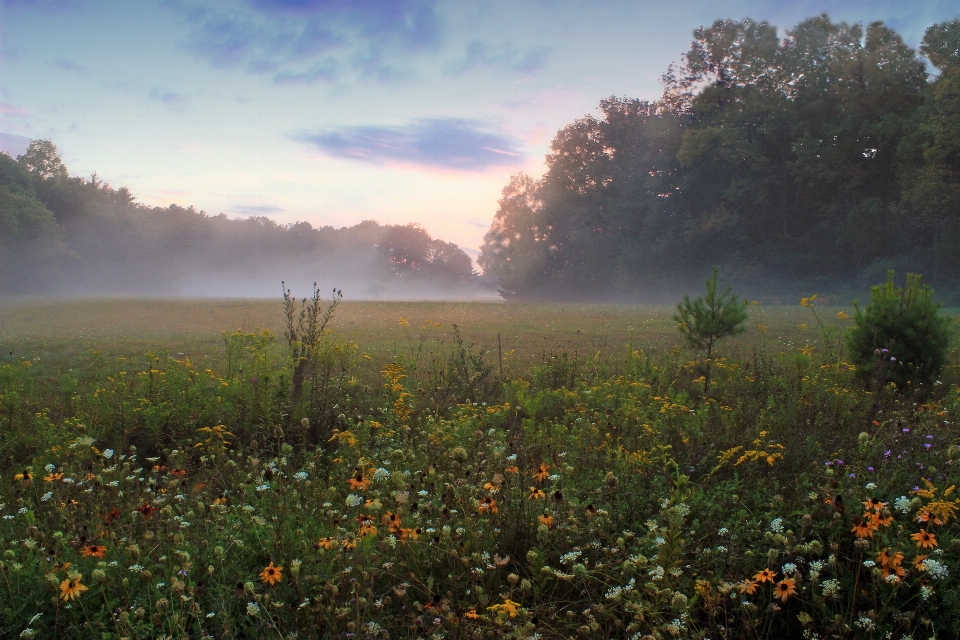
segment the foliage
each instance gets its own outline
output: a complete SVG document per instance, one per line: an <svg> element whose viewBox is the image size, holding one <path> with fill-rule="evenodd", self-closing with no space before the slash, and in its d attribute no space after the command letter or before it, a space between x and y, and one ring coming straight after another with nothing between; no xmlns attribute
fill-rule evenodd
<svg viewBox="0 0 960 640"><path fill-rule="evenodd" d="M855 324L848 336L850 356L863 378L872 379L880 386L890 381L903 391L911 385L933 383L946 364L952 336L951 319L939 313L940 304L935 301L933 291L928 284L921 286L920 274L908 274L905 288L895 288L893 271L889 271L886 285L873 286L870 304L863 310L856 306Z"/></svg>
<svg viewBox="0 0 960 640"><path fill-rule="evenodd" d="M206 293L198 283L214 283L227 293L235 286L246 295L272 292L278 279L310 283L321 273L338 276L338 287L350 286L369 294L416 292L431 284L452 291L472 291L478 282L469 257L456 245L432 238L426 231L415 226L382 225L370 220L347 228L314 227L306 221L284 226L262 216L234 219L178 206L150 207L138 203L126 187L115 189L93 174L90 178L70 177L53 143L37 139L17 161L0 152L0 294L80 294L101 292L139 294Z"/></svg>
<svg viewBox="0 0 960 640"><path fill-rule="evenodd" d="M868 25L834 22L824 15L806 19L783 33L767 22L721 20L697 29L681 64L667 70L662 98L654 103L612 96L600 102L598 115L581 118L556 132L542 177L512 176L482 249L480 262L486 272L496 276L505 297L530 300L638 299L652 302L693 287L709 265L720 264L752 296L791 295L814 287L831 295L865 287L892 267L932 274L934 287L954 300L960 290L960 264L953 258L960 250L958 123L958 21L928 28L922 49L942 71L929 79L922 59L892 30L879 21Z"/></svg>
<svg viewBox="0 0 960 640"><path fill-rule="evenodd" d="M747 319L746 308L750 302L738 301L729 285L718 298L717 291L719 268L714 267L712 276L706 282L706 294L691 301L687 295L683 302L677 305L677 313L674 317L678 330L689 347L702 354L706 360L705 388L709 388L714 349L714 345L723 338L745 332L744 323Z"/></svg>

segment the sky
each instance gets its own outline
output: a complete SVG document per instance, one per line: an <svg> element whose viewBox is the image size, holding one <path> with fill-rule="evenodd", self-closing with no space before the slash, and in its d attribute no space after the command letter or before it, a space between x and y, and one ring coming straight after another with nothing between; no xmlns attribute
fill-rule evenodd
<svg viewBox="0 0 960 640"><path fill-rule="evenodd" d="M802 19L827 12L833 20L868 23L881 20L898 31L912 47L919 47L926 26L960 17L960 0L301 0L0 0L0 150L17 157L31 139L52 139L73 176L97 176L116 188L127 186L140 203L153 206L182 205L232 217L265 216L284 223L299 221L341 227L372 219L384 224L416 223L475 257L496 211L501 190L517 170L539 177L556 130L595 110L601 99L613 95L654 100L660 95L659 77L688 50L693 30L721 18L767 20L784 32Z"/></svg>

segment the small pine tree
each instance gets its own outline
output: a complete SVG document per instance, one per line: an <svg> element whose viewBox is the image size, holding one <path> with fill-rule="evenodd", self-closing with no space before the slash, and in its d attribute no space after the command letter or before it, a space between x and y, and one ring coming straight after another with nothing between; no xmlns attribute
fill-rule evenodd
<svg viewBox="0 0 960 640"><path fill-rule="evenodd" d="M703 355L706 361L705 382L705 392L709 387L712 369L712 361L715 344L722 338L743 333L746 329L742 326L747 318L746 308L749 301L740 301L732 293L729 285L718 298L717 289L719 267L714 267L712 277L706 281L706 296L700 296L693 300L686 295L683 302L677 305L677 313L672 317L677 323L677 327L689 347Z"/></svg>
<svg viewBox="0 0 960 640"><path fill-rule="evenodd" d="M940 304L934 300L934 293L929 285L920 286L920 274L908 274L906 288L894 287L894 272L890 270L886 284L872 287L870 304L863 310L854 302L856 312L855 323L847 338L851 358L861 378L874 380L880 385L893 381L901 391L911 384L932 383L945 365L952 335L950 319L939 314Z"/></svg>

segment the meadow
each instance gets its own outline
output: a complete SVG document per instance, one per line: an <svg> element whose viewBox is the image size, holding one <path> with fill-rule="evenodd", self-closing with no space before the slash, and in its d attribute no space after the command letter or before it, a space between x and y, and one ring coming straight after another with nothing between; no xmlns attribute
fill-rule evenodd
<svg viewBox="0 0 960 640"><path fill-rule="evenodd" d="M280 300L103 299L0 301L0 551L2 555L0 633L3 637L212 638L948 638L960 636L959 541L956 461L960 459L960 356L954 344L948 367L930 389L865 383L845 357L843 339L852 307L751 305L747 332L720 343L713 381L705 388L702 363L682 346L669 306L341 301L324 326L326 304L294 303L287 323Z"/></svg>

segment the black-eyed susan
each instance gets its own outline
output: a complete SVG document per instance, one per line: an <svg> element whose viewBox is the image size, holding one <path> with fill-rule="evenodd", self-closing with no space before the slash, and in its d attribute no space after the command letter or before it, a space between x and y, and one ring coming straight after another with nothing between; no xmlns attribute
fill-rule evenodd
<svg viewBox="0 0 960 640"><path fill-rule="evenodd" d="M535 487L529 487L528 500L536 500L545 498L545 493L541 490Z"/></svg>
<svg viewBox="0 0 960 640"><path fill-rule="evenodd" d="M478 512L488 511L491 513L497 513L498 509L497 504L495 500L489 497L482 499L478 504Z"/></svg>
<svg viewBox="0 0 960 640"><path fill-rule="evenodd" d="M361 470L357 469L355 475L347 480L349 487L353 490L364 490L369 488L371 484L371 479L365 478Z"/></svg>
<svg viewBox="0 0 960 640"><path fill-rule="evenodd" d="M857 538L865 538L872 537L875 530L878 528L871 518L863 518L856 522L851 531L855 534Z"/></svg>
<svg viewBox="0 0 960 640"><path fill-rule="evenodd" d="M754 580L758 583L768 582L773 583L777 573L768 568L766 568L754 575Z"/></svg>
<svg viewBox="0 0 960 640"><path fill-rule="evenodd" d="M544 464L540 464L537 471L533 473L533 477L539 482L546 480L549 476L550 465Z"/></svg>
<svg viewBox="0 0 960 640"><path fill-rule="evenodd" d="M99 545L93 544L95 545L85 545L82 550L81 555L84 557L91 557L104 558L107 548L106 546Z"/></svg>
<svg viewBox="0 0 960 640"><path fill-rule="evenodd" d="M82 575L78 573L73 573L60 583L60 598L65 601L68 601L79 597L85 591L89 588L81 583Z"/></svg>
<svg viewBox="0 0 960 640"><path fill-rule="evenodd" d="M864 508L867 510L873 510L879 513L881 511L887 506L887 503L882 502L877 498L869 498L863 502Z"/></svg>
<svg viewBox="0 0 960 640"><path fill-rule="evenodd" d="M934 548L938 546L938 543L934 534L922 529L920 532L911 535L912 540L916 541L918 548Z"/></svg>
<svg viewBox="0 0 960 640"><path fill-rule="evenodd" d="M24 470L22 473L18 473L14 475L14 480L23 482L27 483L32 482L33 476L28 470Z"/></svg>
<svg viewBox="0 0 960 640"><path fill-rule="evenodd" d="M42 479L47 482L52 482L62 480L64 476L62 472L52 472Z"/></svg>
<svg viewBox="0 0 960 640"><path fill-rule="evenodd" d="M509 466L505 468L505 472L515 474L519 472L519 468L515 466Z"/></svg>
<svg viewBox="0 0 960 640"><path fill-rule="evenodd" d="M739 591L749 595L753 595L756 591L759 585L758 581L747 579L738 586Z"/></svg>
<svg viewBox="0 0 960 640"><path fill-rule="evenodd" d="M774 596L779 598L785 603L789 597L796 594L795 581L789 578L785 578L775 585Z"/></svg>
<svg viewBox="0 0 960 640"><path fill-rule="evenodd" d="M544 525L549 528L552 528L554 524L554 519L552 515L540 515L538 518L540 524Z"/></svg>
<svg viewBox="0 0 960 640"><path fill-rule="evenodd" d="M275 566L272 560L269 565L263 569L263 570L260 574L262 581L269 585L273 585L282 581L282 574L283 566Z"/></svg>
<svg viewBox="0 0 960 640"><path fill-rule="evenodd" d="M329 550L335 548L338 544L338 540L333 537L325 537L320 539L316 545L317 549Z"/></svg>

